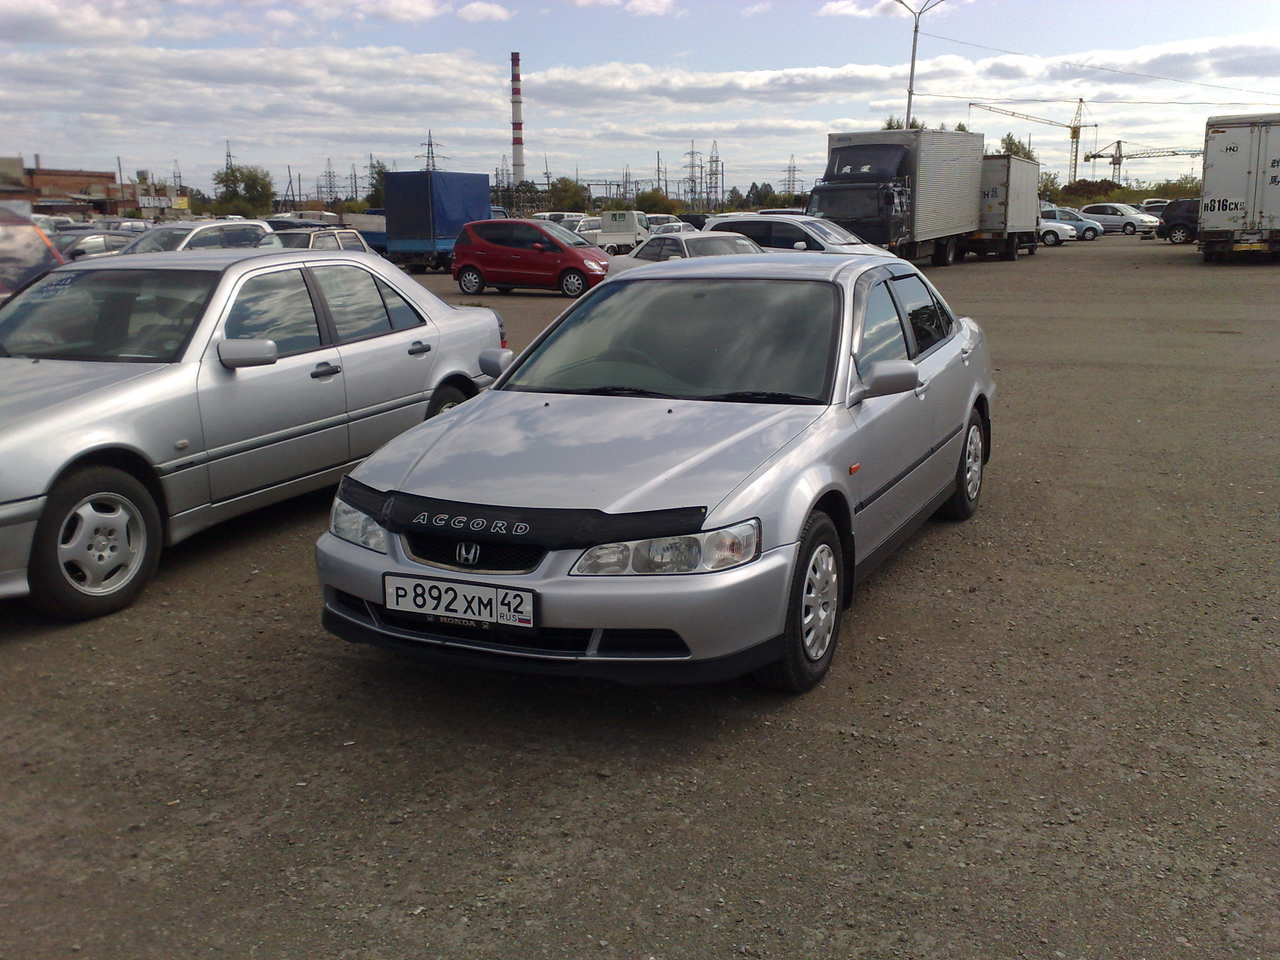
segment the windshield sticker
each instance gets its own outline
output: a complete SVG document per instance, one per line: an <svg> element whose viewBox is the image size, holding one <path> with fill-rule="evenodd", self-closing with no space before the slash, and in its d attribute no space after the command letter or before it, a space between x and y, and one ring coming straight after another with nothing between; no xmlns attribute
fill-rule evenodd
<svg viewBox="0 0 1280 960"><path fill-rule="evenodd" d="M77 273L68 273L53 277L32 292L33 299L50 299L60 294L70 287L77 281L78 277Z"/></svg>

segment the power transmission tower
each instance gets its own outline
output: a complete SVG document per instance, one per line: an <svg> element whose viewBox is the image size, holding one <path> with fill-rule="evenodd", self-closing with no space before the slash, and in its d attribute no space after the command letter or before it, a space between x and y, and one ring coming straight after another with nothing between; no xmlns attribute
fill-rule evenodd
<svg viewBox="0 0 1280 960"><path fill-rule="evenodd" d="M544 178L547 190L549 191L551 186L551 175L549 169L549 163L546 155L544 152Z"/></svg>
<svg viewBox="0 0 1280 960"><path fill-rule="evenodd" d="M709 209L719 209L723 201L724 186L723 173L723 163L718 152L718 142L713 140L711 150L707 162L706 195Z"/></svg>
<svg viewBox="0 0 1280 960"><path fill-rule="evenodd" d="M321 203L327 205L337 199L338 189L338 179L333 167L331 159L327 158L325 171L317 183L317 189Z"/></svg>
<svg viewBox="0 0 1280 960"><path fill-rule="evenodd" d="M791 154L788 165L783 169L784 176L782 182L783 192L790 195L794 195L797 191L798 179L798 169L795 160L794 154Z"/></svg>
<svg viewBox="0 0 1280 960"><path fill-rule="evenodd" d="M234 158L231 151L229 139L226 142L225 165L224 169L229 175L234 167Z"/></svg>
<svg viewBox="0 0 1280 960"><path fill-rule="evenodd" d="M689 172L685 180L688 192L687 198L690 205L695 208L699 207L700 199L705 199L703 186L704 168L701 152L697 151L693 139L690 143L690 150L683 155L687 158L686 168Z"/></svg>
<svg viewBox="0 0 1280 960"><path fill-rule="evenodd" d="M448 156L437 153L438 144L433 139L432 133L429 129L427 140L419 145L427 148L424 154L416 155L416 158L424 160L423 170L434 171L438 169L438 161L450 159Z"/></svg>

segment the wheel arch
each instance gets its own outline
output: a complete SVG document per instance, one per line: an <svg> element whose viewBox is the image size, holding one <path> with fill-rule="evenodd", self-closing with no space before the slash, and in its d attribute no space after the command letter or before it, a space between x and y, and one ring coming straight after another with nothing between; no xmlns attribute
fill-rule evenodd
<svg viewBox="0 0 1280 960"><path fill-rule="evenodd" d="M167 498L158 473L149 460L137 450L122 446L105 446L80 453L63 465L51 481L46 493L50 491L69 474L83 468L98 466L112 467L130 475L143 484L151 495L160 514L163 538L167 541L169 514Z"/></svg>
<svg viewBox="0 0 1280 960"><path fill-rule="evenodd" d="M987 397L983 394L978 394L973 405L978 411L982 424L984 437L983 462L988 463L991 455L992 429L989 402Z"/></svg>
<svg viewBox="0 0 1280 960"><path fill-rule="evenodd" d="M479 392L479 388L471 378L461 371L452 371L444 376L433 388L433 393L441 387L450 386L457 388L469 398L475 397Z"/></svg>
<svg viewBox="0 0 1280 960"><path fill-rule="evenodd" d="M828 515L835 525L840 538L843 558L844 576L841 601L843 607L847 609L852 604L854 579L853 572L856 559L855 544L852 523L852 514L844 492L833 488L825 491L810 508L809 514L820 511Z"/></svg>

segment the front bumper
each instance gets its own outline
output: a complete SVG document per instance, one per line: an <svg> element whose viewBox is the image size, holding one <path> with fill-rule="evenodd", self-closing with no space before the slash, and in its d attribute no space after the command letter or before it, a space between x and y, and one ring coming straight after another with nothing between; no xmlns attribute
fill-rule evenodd
<svg viewBox="0 0 1280 960"><path fill-rule="evenodd" d="M36 526L46 498L42 496L12 502L0 505L0 599L27 595L29 591L27 572Z"/></svg>
<svg viewBox="0 0 1280 960"><path fill-rule="evenodd" d="M567 575L582 550L551 551L531 574L468 573L412 561L405 556L398 537L391 537L390 555L380 555L325 533L316 544L317 567L324 594L323 626L346 640L390 647L434 659L524 671L617 679L626 682L699 682L742 674L777 659L785 626L787 598L797 545L777 547L742 567L716 573L670 576L584 577ZM398 614L383 607L383 577L385 573L500 585L538 593L538 622L535 630L495 632L452 628L409 614Z"/></svg>

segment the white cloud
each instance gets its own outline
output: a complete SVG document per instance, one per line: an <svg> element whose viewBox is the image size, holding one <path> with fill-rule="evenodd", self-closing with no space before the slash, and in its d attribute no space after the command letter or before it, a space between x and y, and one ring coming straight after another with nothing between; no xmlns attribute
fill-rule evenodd
<svg viewBox="0 0 1280 960"><path fill-rule="evenodd" d="M817 12L817 16L842 16L866 18L890 14L908 15L904 9L894 0L876 0L872 2L864 3L859 0L829 0Z"/></svg>
<svg viewBox="0 0 1280 960"><path fill-rule="evenodd" d="M461 19L472 22L487 21L506 21L512 18L514 12L499 4L477 0L460 8L457 12Z"/></svg>
<svg viewBox="0 0 1280 960"><path fill-rule="evenodd" d="M622 0L569 0L573 5L579 7L604 6L617 6L621 5Z"/></svg>
<svg viewBox="0 0 1280 960"><path fill-rule="evenodd" d="M628 0L625 7L627 12L640 16L664 16L679 13L674 0Z"/></svg>
<svg viewBox="0 0 1280 960"><path fill-rule="evenodd" d="M769 12L772 8L772 3L768 0L764 0L764 2L760 2L749 5L742 12L745 17L752 17Z"/></svg>

